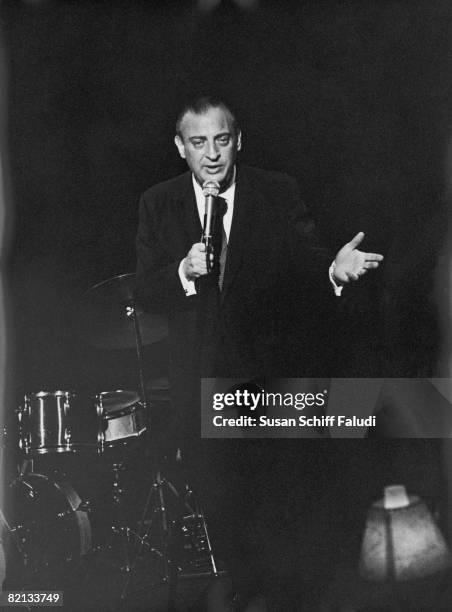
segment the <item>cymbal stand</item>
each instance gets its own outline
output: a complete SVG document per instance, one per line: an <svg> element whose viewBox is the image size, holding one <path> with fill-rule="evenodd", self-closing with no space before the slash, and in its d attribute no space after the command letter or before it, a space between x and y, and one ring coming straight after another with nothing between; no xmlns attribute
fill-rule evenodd
<svg viewBox="0 0 452 612"><path fill-rule="evenodd" d="M168 513L165 492L170 492L177 501L180 496L173 485L162 476L161 471L157 471L156 478L149 490L141 518L139 531L136 535L138 546L130 568L131 572L126 578L121 595L121 599L125 599L129 588L132 573L136 567L142 555L144 547L148 547L149 551L159 556L162 566L159 579L150 585L152 589L162 584L169 584L171 590L173 570L172 561L170 553L171 523ZM157 527L159 543L159 548L154 548L152 538L153 527Z"/></svg>
<svg viewBox="0 0 452 612"><path fill-rule="evenodd" d="M133 320L135 334L137 362L138 368L140 389L141 393L141 399L145 409L147 431L151 432L151 427L150 408L147 396L146 388L144 380L142 346L142 338L134 300L130 300L126 306L126 316Z"/></svg>
<svg viewBox="0 0 452 612"><path fill-rule="evenodd" d="M170 569L171 563L169 551L169 544L170 532L164 490L169 491L178 498L178 493L172 484L162 477L161 472L157 471L155 479L149 490L142 514L141 523L138 533L134 533L138 546L132 562L127 561L128 573L121 594L121 600L127 596L133 572L136 567L146 545L152 553L160 557L162 564L162 579L158 582L169 583L171 574ZM139 321L134 300L129 300L126 304L126 316L133 320L135 336L136 354L142 403L145 407L147 447L151 449L151 423L150 404L148 400L144 378L143 365L142 339ZM151 530L156 523L156 516L159 520L160 542L160 550L153 547L150 541Z"/></svg>
<svg viewBox="0 0 452 612"><path fill-rule="evenodd" d="M162 564L161 579L153 584L152 588L165 583L169 586L170 607L174 597L179 567L176 565L177 551L172 541L171 527L176 525L181 528L185 528L193 536L191 540L196 540L195 552L201 552L207 555L208 563L206 569L208 574L218 578L219 573L214 558L203 512L196 503L192 507L192 500L196 501L189 486L185 485L185 496L181 498L178 492L171 482L166 479L158 468L155 478L150 487L143 510L139 532L135 535L138 545L132 564L127 560L128 573L121 594L121 599L126 599L133 573L143 552L144 546L148 547L151 552L159 556ZM136 344L136 352L142 398L145 409L147 421L146 435L148 439L148 448L151 448L151 428L150 405L147 399L146 389L144 381L142 350L142 341L139 322L134 302L130 299L126 306L126 315L133 318ZM169 516L166 496L170 492L176 503L177 509L174 516ZM151 540L152 532L157 523L159 533L160 549L154 548Z"/></svg>
<svg viewBox="0 0 452 612"><path fill-rule="evenodd" d="M130 572L130 562L128 548L128 528L126 525L123 508L123 503L124 491L121 486L120 474L124 469L124 463L122 462L112 464L113 479L113 506L116 510L115 514L116 514L115 520L112 525L112 533L119 536L122 551L124 564L121 569L126 572Z"/></svg>
<svg viewBox="0 0 452 612"><path fill-rule="evenodd" d="M127 468L124 457L111 463L110 468L112 475L111 493L112 513L108 526L108 534L102 544L96 546L96 552L101 554L93 559L104 559L117 570L119 570L121 577L119 582L120 596L121 600L126 597L129 585L137 565L133 550L138 545L141 551L145 545L148 551L160 558L161 554L159 550L151 548L146 538L141 536L138 532L128 525L125 511L126 507L125 501L126 493L123 483L122 474ZM86 573L84 582L85 586L94 574L91 567Z"/></svg>

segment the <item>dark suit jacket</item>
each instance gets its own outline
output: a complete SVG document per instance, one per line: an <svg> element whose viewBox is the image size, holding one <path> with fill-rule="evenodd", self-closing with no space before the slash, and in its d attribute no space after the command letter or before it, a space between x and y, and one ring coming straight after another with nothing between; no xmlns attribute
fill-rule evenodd
<svg viewBox="0 0 452 612"><path fill-rule="evenodd" d="M205 277L198 295L186 297L178 275L178 266L195 242L200 242L201 229L190 172L150 188L141 196L137 240L137 297L147 309L163 310L169 316L171 373L201 376L233 376L248 377L267 374L279 376L304 375L302 358L298 350L301 327L313 330L309 318L314 312L318 313L321 299L334 302L334 295L328 280L328 267L331 256L315 245L307 218L306 211L300 201L296 181L286 175L247 167L238 167L233 217L222 292Z"/></svg>

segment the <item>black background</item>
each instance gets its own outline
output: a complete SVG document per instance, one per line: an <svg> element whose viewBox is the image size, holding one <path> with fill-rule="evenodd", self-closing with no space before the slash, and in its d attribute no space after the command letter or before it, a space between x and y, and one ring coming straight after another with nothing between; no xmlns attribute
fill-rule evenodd
<svg viewBox="0 0 452 612"><path fill-rule="evenodd" d="M284 171L296 177L325 244L335 251L361 229L367 233L365 248L385 254L383 269L361 281L344 302L344 327L332 339L341 366L332 373L346 375L424 376L434 371L439 345L432 281L444 221L447 151L451 113L451 6L444 0L343 2L261 1L255 11L244 11L226 0L213 12L200 12L189 2L141 3L2 2L1 15L9 75L8 152L13 202L11 244L7 272L11 317L11 385L17 397L27 391L88 386L96 391L137 385L133 351L98 351L81 339L80 296L103 279L134 271L138 197L148 187L185 169L172 142L176 113L188 92L211 89L226 95L238 112L243 133L242 161L252 165ZM313 440L302 446L288 443L273 480L281 490L260 491L270 516L288 490L296 498L306 530L298 551L323 550L326 557L341 539L341 521L352 530L361 525L368 502L380 495L382 484L401 479L412 490L430 498L441 496L438 444L424 441L343 445ZM165 345L161 343L147 351L152 374L165 374ZM273 556L280 544L261 538ZM303 567L320 567L313 558L300 559ZM384 368L374 366L377 351L383 351Z"/></svg>
<svg viewBox="0 0 452 612"><path fill-rule="evenodd" d="M444 225L440 216L450 112L450 4L438 0L411 2L260 2L255 10L245 11L225 0L214 12L201 12L190 2L136 3L4 2L1 9L9 68L9 149L14 201L14 227L10 266L16 336L16 387L36 390L47 385L77 385L99 359L80 347L78 298L94 283L135 269L134 242L139 194L146 188L185 169L172 142L174 120L183 98L194 90L223 92L238 111L245 141L241 159L248 164L285 171L296 177L325 244L335 251L361 229L367 233L365 249L385 253L386 267L361 284L371 292L362 291L340 346L357 340L361 364L372 361L376 338L368 330L383 324L397 353L386 375L416 375L430 372L436 356L437 333L428 297L428 272L437 251L437 228ZM339 375L378 375L372 364L363 368L352 360ZM389 328L380 304L384 286L393 286ZM379 286L377 301L371 290Z"/></svg>

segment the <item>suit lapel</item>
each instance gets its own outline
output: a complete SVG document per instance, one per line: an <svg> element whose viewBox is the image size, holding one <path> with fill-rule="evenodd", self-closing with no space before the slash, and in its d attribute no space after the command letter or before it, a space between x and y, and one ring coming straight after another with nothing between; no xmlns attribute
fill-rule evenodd
<svg viewBox="0 0 452 612"><path fill-rule="evenodd" d="M249 241L252 222L257 220L258 216L259 201L256 192L252 188L245 174L241 171L238 175L234 203L234 209L230 235L229 239L223 286L221 294L222 301L227 294L233 282L234 278L241 266L246 248Z"/></svg>
<svg viewBox="0 0 452 612"><path fill-rule="evenodd" d="M190 245L200 242L202 231L202 226L199 217L195 195L193 187L191 173L187 173L187 178L182 195L180 212L181 210L181 221L185 231L188 236Z"/></svg>

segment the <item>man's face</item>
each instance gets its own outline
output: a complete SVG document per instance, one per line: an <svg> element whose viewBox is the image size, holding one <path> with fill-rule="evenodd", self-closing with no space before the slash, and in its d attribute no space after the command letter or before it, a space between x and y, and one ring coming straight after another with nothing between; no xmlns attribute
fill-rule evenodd
<svg viewBox="0 0 452 612"><path fill-rule="evenodd" d="M181 136L175 136L175 142L181 156L186 162L200 185L209 180L216 181L224 188L228 186L232 176L237 153L241 147L241 134L235 132L230 114L220 107L211 107L204 114L185 113L180 126Z"/></svg>

